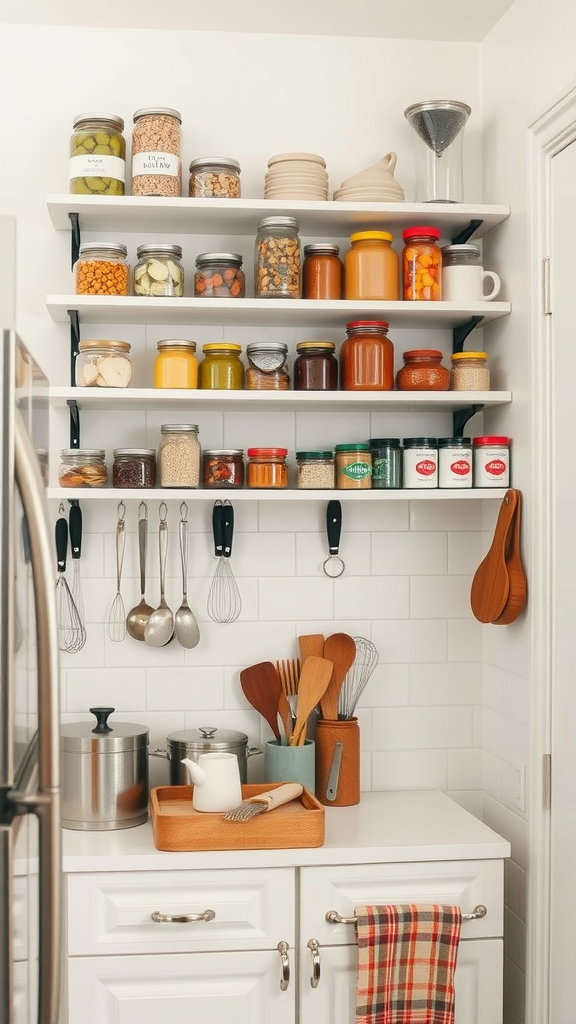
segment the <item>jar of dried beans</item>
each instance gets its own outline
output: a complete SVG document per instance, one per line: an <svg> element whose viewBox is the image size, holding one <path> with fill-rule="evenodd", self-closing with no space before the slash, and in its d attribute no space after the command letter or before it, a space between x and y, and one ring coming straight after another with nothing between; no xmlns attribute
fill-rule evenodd
<svg viewBox="0 0 576 1024"><path fill-rule="evenodd" d="M334 453L330 451L303 451L296 453L296 487L303 489L333 489L335 485Z"/></svg>
<svg viewBox="0 0 576 1024"><path fill-rule="evenodd" d="M405 243L402 255L403 283L403 299L410 300L437 301L442 299L441 277L442 267L442 253L437 243L440 237L439 229L428 226L416 226L403 230L403 239Z"/></svg>
<svg viewBox="0 0 576 1024"><path fill-rule="evenodd" d="M202 454L202 478L203 486L207 488L242 488L244 484L244 452L240 449L233 449L209 450L205 449Z"/></svg>
<svg viewBox="0 0 576 1024"><path fill-rule="evenodd" d="M198 488L200 481L201 450L198 435L198 426L193 424L162 424L161 429L161 440L158 453L158 464L159 486L170 488Z"/></svg>
<svg viewBox="0 0 576 1024"><path fill-rule="evenodd" d="M300 242L298 233L299 227L297 219L292 217L270 216L259 221L255 246L255 294L257 298L301 298L301 265Z"/></svg>
<svg viewBox="0 0 576 1024"><path fill-rule="evenodd" d="M288 473L286 459L288 450L284 448L248 448L247 453L249 460L247 468L247 485L251 488L286 488L288 481Z"/></svg>
<svg viewBox="0 0 576 1024"><path fill-rule="evenodd" d="M156 453L154 449L123 448L114 450L113 455L114 459L113 470L113 488L154 488L156 480Z"/></svg>
<svg viewBox="0 0 576 1024"><path fill-rule="evenodd" d="M288 390L290 383L289 375L285 366L288 352L288 348L286 344L279 342L255 342L246 346L246 353L249 363L245 378L245 385L247 390Z"/></svg>
<svg viewBox="0 0 576 1024"><path fill-rule="evenodd" d="M81 243L79 250L79 256L74 268L76 294L99 295L112 295L127 296L129 292L129 266L127 262L127 247L121 243L103 242Z"/></svg>
<svg viewBox="0 0 576 1024"><path fill-rule="evenodd" d="M354 321L346 325L347 338L342 345L340 355L341 389L345 391L392 391L394 384L394 351L392 342L388 337L388 323L383 321Z"/></svg>
<svg viewBox="0 0 576 1024"><path fill-rule="evenodd" d="M65 449L60 452L61 460L58 475L58 481L61 487L105 487L107 482L107 470L104 450L97 450Z"/></svg>
<svg viewBox="0 0 576 1024"><path fill-rule="evenodd" d="M335 354L335 343L326 341L307 341L297 343L296 348L297 355L294 364L294 390L311 391L333 391L338 390L338 362Z"/></svg>
<svg viewBox="0 0 576 1024"><path fill-rule="evenodd" d="M189 197L216 198L240 198L240 166L238 162L230 158L212 158L199 158L192 161L189 166Z"/></svg>
<svg viewBox="0 0 576 1024"><path fill-rule="evenodd" d="M243 261L241 256L236 254L223 252L198 254L195 261L194 296L201 297L244 298L245 294L245 277L242 268Z"/></svg>
<svg viewBox="0 0 576 1024"><path fill-rule="evenodd" d="M343 268L342 263L339 257L339 245L331 243L315 243L304 246L303 279L303 299L321 299L338 300L342 298Z"/></svg>
<svg viewBox="0 0 576 1024"><path fill-rule="evenodd" d="M172 108L157 107L137 110L133 116L134 127L132 133L132 194L140 196L179 197L181 193L181 114Z"/></svg>
<svg viewBox="0 0 576 1024"><path fill-rule="evenodd" d="M450 371L440 363L444 354L439 350L423 349L407 351L403 353L404 366L398 371L396 378L396 388L401 391L447 391L450 383Z"/></svg>
<svg viewBox="0 0 576 1024"><path fill-rule="evenodd" d="M460 352L453 354L451 358L452 364L450 390L459 391L490 391L490 373L487 363L487 352Z"/></svg>
<svg viewBox="0 0 576 1024"><path fill-rule="evenodd" d="M184 293L184 272L180 261L182 257L182 251L181 246L167 243L149 243L138 246L137 251L138 262L134 269L134 294L144 296L167 297L182 297Z"/></svg>
<svg viewBox="0 0 576 1024"><path fill-rule="evenodd" d="M119 116L94 113L75 115L73 122L73 132L70 141L69 180L69 190L71 194L125 195L125 162L126 146L123 134L125 121Z"/></svg>

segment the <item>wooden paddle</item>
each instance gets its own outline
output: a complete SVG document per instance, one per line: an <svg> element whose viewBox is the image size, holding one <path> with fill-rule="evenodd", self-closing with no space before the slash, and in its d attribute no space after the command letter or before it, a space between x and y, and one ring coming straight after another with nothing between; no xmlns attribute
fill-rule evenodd
<svg viewBox="0 0 576 1024"><path fill-rule="evenodd" d="M250 704L265 718L279 743L281 742L281 735L278 723L278 712L281 689L280 677L274 665L270 662L264 662L248 667L240 672L240 681L243 692Z"/></svg>
<svg viewBox="0 0 576 1024"><path fill-rule="evenodd" d="M298 641L301 664L309 656L323 657L324 641L324 637L322 634L298 635Z"/></svg>
<svg viewBox="0 0 576 1024"><path fill-rule="evenodd" d="M356 656L356 644L352 637L344 633L335 633L328 637L323 645L324 657L333 662L333 670L328 687L320 702L321 715L322 719L338 720L338 702L341 688L345 677L353 663Z"/></svg>
<svg viewBox="0 0 576 1024"><path fill-rule="evenodd" d="M329 684L333 667L332 662L320 657L310 655L306 659L302 667L298 688L298 701L296 722L289 744L294 746L303 745L306 739L306 730L308 718L323 696Z"/></svg>
<svg viewBox="0 0 576 1024"><path fill-rule="evenodd" d="M513 524L519 492L509 489L506 493L500 508L491 546L475 573L471 586L470 601L472 611L476 619L484 623L491 623L502 614L508 600L510 585L506 559L506 553Z"/></svg>
<svg viewBox="0 0 576 1024"><path fill-rule="evenodd" d="M505 559L509 582L509 591L504 609L498 617L492 620L493 624L507 625L513 622L521 613L526 605L527 597L527 581L521 557L520 544L521 513L522 505L522 493L516 490L517 500L512 529L509 534L508 543L505 555Z"/></svg>

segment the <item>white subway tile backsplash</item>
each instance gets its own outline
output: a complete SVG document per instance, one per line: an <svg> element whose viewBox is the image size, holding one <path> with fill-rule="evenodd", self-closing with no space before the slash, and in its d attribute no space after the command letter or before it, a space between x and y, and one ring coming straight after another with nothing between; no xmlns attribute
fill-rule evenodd
<svg viewBox="0 0 576 1024"><path fill-rule="evenodd" d="M417 790L436 789L447 790L447 755L445 750L435 750L419 749L416 756L412 751L372 752L372 784L374 790Z"/></svg>
<svg viewBox="0 0 576 1024"><path fill-rule="evenodd" d="M376 667L367 684L359 700L359 707L364 708L391 707L409 705L409 678L410 666L406 664L384 664L380 663Z"/></svg>
<svg viewBox="0 0 576 1024"><path fill-rule="evenodd" d="M448 770L447 781L447 788L451 790L482 790L483 779L482 774L483 761L481 749L472 748L464 750L460 749L447 751L447 766Z"/></svg>
<svg viewBox="0 0 576 1024"><path fill-rule="evenodd" d="M299 533L296 537L296 576L301 577L323 574L323 564L328 556L329 550L326 536L316 533ZM340 555L345 563L345 574L352 570L356 577L370 575L370 553L371 539L368 533L348 532L342 538L340 544Z"/></svg>
<svg viewBox="0 0 576 1024"><path fill-rule="evenodd" d="M145 670L138 668L125 668L117 672L113 672L100 668L68 668L64 674L64 694L62 710L66 712L84 712L89 708L95 706L113 706L119 713L133 708L146 707Z"/></svg>
<svg viewBox="0 0 576 1024"><path fill-rule="evenodd" d="M461 618L448 620L447 624L448 636L448 661L473 662L482 662L482 647L483 627L477 620L472 617L468 619Z"/></svg>
<svg viewBox="0 0 576 1024"><path fill-rule="evenodd" d="M405 663L409 655L411 663L439 661L446 662L447 646L446 620L440 619L419 620L413 619L397 619L386 621L374 621L372 628L372 639L378 648L381 662L394 662Z"/></svg>
<svg viewBox="0 0 576 1024"><path fill-rule="evenodd" d="M169 673L160 668L150 668L146 670L146 708L150 711L169 711L175 707L186 711L224 709L224 673L221 667L187 667L171 668Z"/></svg>
<svg viewBox="0 0 576 1024"><path fill-rule="evenodd" d="M471 709L465 707L415 708L400 708L372 709L373 742L373 750L416 750L432 748L466 748L472 745L472 722Z"/></svg>
<svg viewBox="0 0 576 1024"><path fill-rule="evenodd" d="M481 668L479 664L455 663L410 665L410 684L409 689L411 705L475 705L481 703L482 690L481 679Z"/></svg>
<svg viewBox="0 0 576 1024"><path fill-rule="evenodd" d="M457 575L466 574L473 576L483 557L479 533L470 531L468 532L452 532L448 534L448 573Z"/></svg>
<svg viewBox="0 0 576 1024"><path fill-rule="evenodd" d="M413 501L410 505L410 530L437 530L445 532L466 531L475 531L481 529L481 502L465 501L452 501L448 500L420 501Z"/></svg>
<svg viewBox="0 0 576 1024"><path fill-rule="evenodd" d="M273 621L300 618L314 621L320 618L332 617L334 610L334 593L335 581L327 578L307 578L305 587L297 578L283 577L273 579L263 578L259 579L259 616L261 621Z"/></svg>
<svg viewBox="0 0 576 1024"><path fill-rule="evenodd" d="M397 618L399 614L408 616L409 608L408 579L404 576L358 577L342 575L334 584L334 603L335 613L340 617L349 619L373 617L379 619Z"/></svg>
<svg viewBox="0 0 576 1024"><path fill-rule="evenodd" d="M410 576L415 573L422 575L428 574L435 575L447 572L447 536L438 532L431 533L399 532L374 533L372 537L372 570L374 574L399 575Z"/></svg>
<svg viewBox="0 0 576 1024"><path fill-rule="evenodd" d="M421 576L411 575L410 580L410 616L415 619L422 618L436 618L440 616L444 618L467 618L471 616L469 601L470 580L468 576Z"/></svg>

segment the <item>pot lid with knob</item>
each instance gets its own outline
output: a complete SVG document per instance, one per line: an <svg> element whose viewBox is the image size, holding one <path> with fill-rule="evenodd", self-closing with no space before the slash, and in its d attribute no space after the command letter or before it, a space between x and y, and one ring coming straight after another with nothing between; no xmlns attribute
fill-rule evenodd
<svg viewBox="0 0 576 1024"><path fill-rule="evenodd" d="M95 753L122 752L148 746L149 738L149 728L139 724L115 721L109 725L108 719L116 710L111 707L95 707L88 710L96 719L96 724L91 720L70 723L61 727L61 749L65 752Z"/></svg>

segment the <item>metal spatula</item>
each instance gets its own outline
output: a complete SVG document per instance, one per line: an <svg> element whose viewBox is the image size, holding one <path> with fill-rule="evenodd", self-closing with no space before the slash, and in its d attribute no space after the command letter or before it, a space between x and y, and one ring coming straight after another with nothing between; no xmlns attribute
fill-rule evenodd
<svg viewBox="0 0 576 1024"><path fill-rule="evenodd" d="M274 789L249 798L240 805L224 815L224 820L237 822L249 820L256 815L272 809L290 801L301 795L303 791L302 785L295 783L288 783Z"/></svg>

